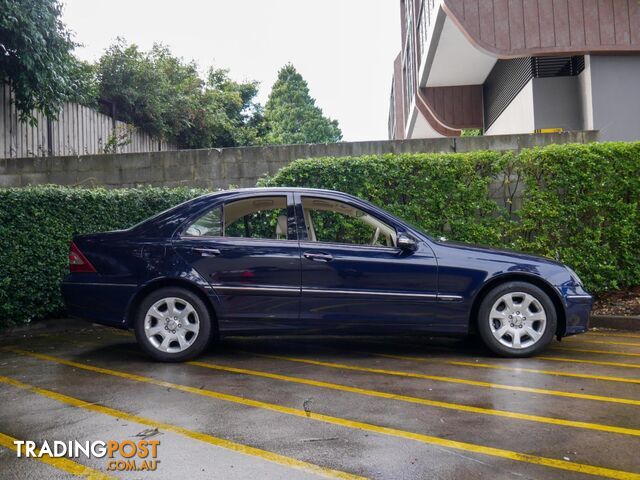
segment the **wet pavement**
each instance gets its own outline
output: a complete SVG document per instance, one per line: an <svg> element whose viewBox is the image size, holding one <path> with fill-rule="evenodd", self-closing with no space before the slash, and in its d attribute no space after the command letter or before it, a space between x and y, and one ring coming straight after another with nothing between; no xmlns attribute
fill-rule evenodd
<svg viewBox="0 0 640 480"><path fill-rule="evenodd" d="M228 337L194 361L183 364L154 364L139 351L132 333L67 320L51 321L5 336L0 353L0 479L47 478L155 478L159 479L268 478L499 479L566 479L597 478L640 479L640 333L599 331L553 343L545 353L532 359L499 359L470 340L417 337ZM118 468L133 468L118 452L111 458L17 458L12 440L46 441L158 441L155 471L125 471ZM143 468L144 458L134 455L135 468Z"/></svg>

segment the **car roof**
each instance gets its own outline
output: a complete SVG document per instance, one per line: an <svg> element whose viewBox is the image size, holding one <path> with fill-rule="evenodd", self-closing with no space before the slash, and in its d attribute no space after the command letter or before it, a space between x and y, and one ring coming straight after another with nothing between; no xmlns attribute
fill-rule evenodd
<svg viewBox="0 0 640 480"><path fill-rule="evenodd" d="M324 194L329 194L358 199L357 197L347 193L335 190L303 187L289 187L284 186L280 187L260 187L240 188L224 190L220 190L216 192L208 193L196 198L198 199L216 197L220 196L220 197L238 194L256 194L272 192L292 192Z"/></svg>
<svg viewBox="0 0 640 480"><path fill-rule="evenodd" d="M168 217L177 213L192 210L196 211L200 209L204 202L210 199L214 199L218 198L224 200L225 197L230 197L246 195L258 195L262 193L275 192L298 192L322 194L329 194L341 197L345 199L348 198L361 202L363 200L346 193L332 190L298 187L255 187L253 188L245 188L226 190L222 190L205 194L186 201L182 203L157 214L131 227L132 229L143 230L158 230Z"/></svg>
<svg viewBox="0 0 640 480"><path fill-rule="evenodd" d="M314 188L304 187L293 187L282 186L278 187L258 187L240 188L224 190L220 190L219 192L215 192L214 194L232 193L238 193L245 192L249 193L256 192L256 193L268 191L292 191L305 192L328 193L334 193L336 194L349 195L345 193L335 190Z"/></svg>

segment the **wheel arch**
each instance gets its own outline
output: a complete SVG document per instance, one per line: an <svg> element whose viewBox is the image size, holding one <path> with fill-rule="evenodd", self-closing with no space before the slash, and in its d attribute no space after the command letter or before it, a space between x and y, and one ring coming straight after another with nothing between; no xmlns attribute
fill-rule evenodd
<svg viewBox="0 0 640 480"><path fill-rule="evenodd" d="M129 328L133 328L133 321L135 313L139 306L141 301L151 292L160 288L169 287L177 287L186 289L198 296L206 306L212 321L212 333L217 336L219 327L217 313L213 303L202 287L191 281L181 278L158 278L147 283L138 290L130 300L126 310L125 325Z"/></svg>
<svg viewBox="0 0 640 480"><path fill-rule="evenodd" d="M549 297L553 303L556 310L557 320L556 332L555 333L557 338L564 336L566 329L566 316L564 307L560 295L553 286L539 276L519 272L517 273L509 273L497 276L490 279L484 283L476 295L473 301L470 313L470 331L473 332L477 331L478 312L483 299L488 292L497 286L508 282L519 281L529 283L538 287L544 291Z"/></svg>

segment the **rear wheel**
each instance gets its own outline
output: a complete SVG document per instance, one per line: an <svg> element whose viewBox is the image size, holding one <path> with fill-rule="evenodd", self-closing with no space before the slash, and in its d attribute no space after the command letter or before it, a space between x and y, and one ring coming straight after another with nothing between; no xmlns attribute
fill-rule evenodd
<svg viewBox="0 0 640 480"><path fill-rule="evenodd" d="M552 301L545 292L536 286L525 282L510 282L498 286L488 292L481 304L478 316L478 330L483 341L488 348L498 355L510 357L525 357L540 353L551 341L556 331L557 317L556 311Z"/></svg>
<svg viewBox="0 0 640 480"><path fill-rule="evenodd" d="M208 309L200 297L188 290L176 287L167 287L156 290L143 299L139 306L135 321L135 331L137 340L142 349L156 360L166 362L175 362L184 361L200 354L207 348L211 337L212 323Z"/></svg>

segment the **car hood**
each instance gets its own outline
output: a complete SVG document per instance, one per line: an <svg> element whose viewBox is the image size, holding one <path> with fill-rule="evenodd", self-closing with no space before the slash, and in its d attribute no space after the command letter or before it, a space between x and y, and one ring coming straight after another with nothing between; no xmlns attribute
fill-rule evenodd
<svg viewBox="0 0 640 480"><path fill-rule="evenodd" d="M563 263L541 256L529 254L514 250L503 248L497 248L481 245L450 241L435 241L436 249L451 249L465 251L469 254L474 255L479 255L488 259L500 259L504 261L510 259L521 262L541 263L563 267L565 267Z"/></svg>

